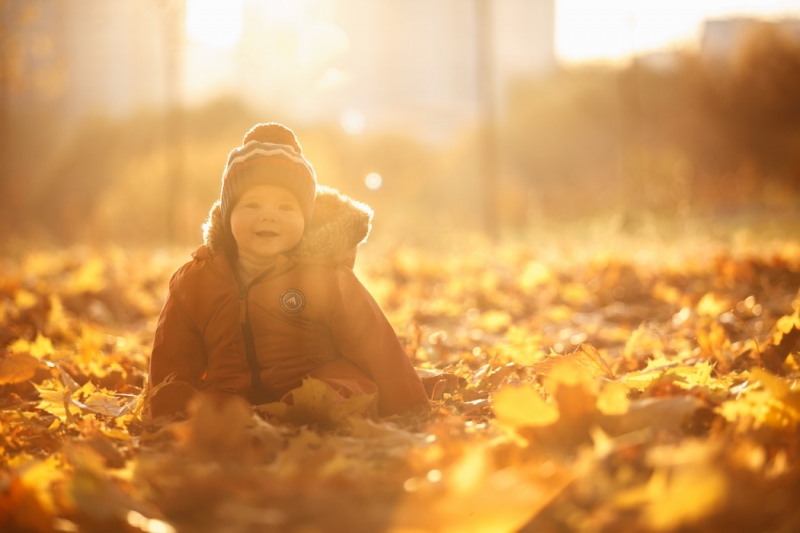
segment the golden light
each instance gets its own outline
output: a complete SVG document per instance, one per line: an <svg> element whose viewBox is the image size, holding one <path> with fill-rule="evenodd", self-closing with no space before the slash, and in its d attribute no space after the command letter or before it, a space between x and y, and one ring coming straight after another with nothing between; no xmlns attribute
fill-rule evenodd
<svg viewBox="0 0 800 533"><path fill-rule="evenodd" d="M708 0L702 3L695 0L675 0L669 3L658 0L607 0L600 2L589 0L557 0L556 5L556 48L561 59L570 62L593 60L617 60L667 47L681 47L699 42L703 19L738 16L797 16L799 12L796 0L766 0L756 3L751 0Z"/></svg>
<svg viewBox="0 0 800 533"><path fill-rule="evenodd" d="M368 189L373 190L378 190L382 185L383 180L381 175L376 172L370 172L365 178L365 184Z"/></svg>
<svg viewBox="0 0 800 533"><path fill-rule="evenodd" d="M243 5L241 0L188 0L186 6L186 30L188 38L195 44L203 44L219 48L229 48L235 46L239 41L242 35L243 23Z"/></svg>
<svg viewBox="0 0 800 533"><path fill-rule="evenodd" d="M340 125L345 132L351 135L358 135L364 131L366 124L364 114L359 110L355 108L348 108L343 111L340 116Z"/></svg>

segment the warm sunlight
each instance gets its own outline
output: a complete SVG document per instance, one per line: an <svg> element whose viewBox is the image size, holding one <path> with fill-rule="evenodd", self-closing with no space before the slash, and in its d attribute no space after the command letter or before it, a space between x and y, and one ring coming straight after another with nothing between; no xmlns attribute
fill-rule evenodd
<svg viewBox="0 0 800 533"><path fill-rule="evenodd" d="M800 531L800 0L0 0L0 533L59 531L389 533L747 533Z"/></svg>
<svg viewBox="0 0 800 533"><path fill-rule="evenodd" d="M237 44L241 38L243 26L243 6L241 0L188 0L186 6L186 30L188 38L194 43L208 45L219 48L229 48Z"/></svg>
<svg viewBox="0 0 800 533"><path fill-rule="evenodd" d="M699 41L703 19L719 17L731 17L739 15L773 17L800 15L800 6L796 0L763 0L757 3L746 0L677 0L670 2L655 0L607 0L600 2L589 0L558 0L556 4L556 48L560 58L569 62L591 60L609 60L622 59L638 53L647 52L666 47L691 46Z"/></svg>

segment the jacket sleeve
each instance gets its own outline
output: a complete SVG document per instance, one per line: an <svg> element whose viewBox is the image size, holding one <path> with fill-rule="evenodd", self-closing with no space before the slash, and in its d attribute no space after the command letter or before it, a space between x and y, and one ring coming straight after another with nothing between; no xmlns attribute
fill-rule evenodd
<svg viewBox="0 0 800 533"><path fill-rule="evenodd" d="M421 410L428 407L428 400L422 383L390 324L376 302L350 269L341 267L335 269L335 281L331 301L330 321L329 326L338 349L342 355L368 374L378 387L378 412L382 417L410 410Z"/></svg>
<svg viewBox="0 0 800 533"><path fill-rule="evenodd" d="M153 388L174 373L174 379L158 390L151 400L151 414L155 418L185 410L190 399L198 393L200 379L206 369L207 357L201 333L192 321L180 299L179 272L172 277L167 298L161 312L156 329L150 362L148 387Z"/></svg>

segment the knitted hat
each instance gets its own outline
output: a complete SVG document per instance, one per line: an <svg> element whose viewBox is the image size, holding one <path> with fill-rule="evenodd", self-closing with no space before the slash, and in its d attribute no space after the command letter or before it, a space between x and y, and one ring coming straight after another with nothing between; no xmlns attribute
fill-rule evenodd
<svg viewBox="0 0 800 533"><path fill-rule="evenodd" d="M223 175L220 195L221 211L226 232L230 234L230 218L232 209L245 190L256 185L274 185L286 188L294 194L301 209L306 228L309 224L313 210L316 188L316 175L310 163L303 157L299 143L292 130L278 123L256 124L245 136L241 146L232 150L229 155Z"/></svg>

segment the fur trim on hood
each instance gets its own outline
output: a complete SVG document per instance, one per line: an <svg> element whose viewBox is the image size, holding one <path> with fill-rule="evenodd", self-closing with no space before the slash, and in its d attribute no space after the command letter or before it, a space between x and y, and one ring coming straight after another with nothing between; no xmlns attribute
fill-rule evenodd
<svg viewBox="0 0 800 533"><path fill-rule="evenodd" d="M299 244L286 254L291 257L310 258L339 257L366 241L370 231L373 212L368 205L354 200L332 188L318 185L315 200L312 219L306 228ZM213 254L225 251L226 238L219 199L213 205L203 226L204 245Z"/></svg>

